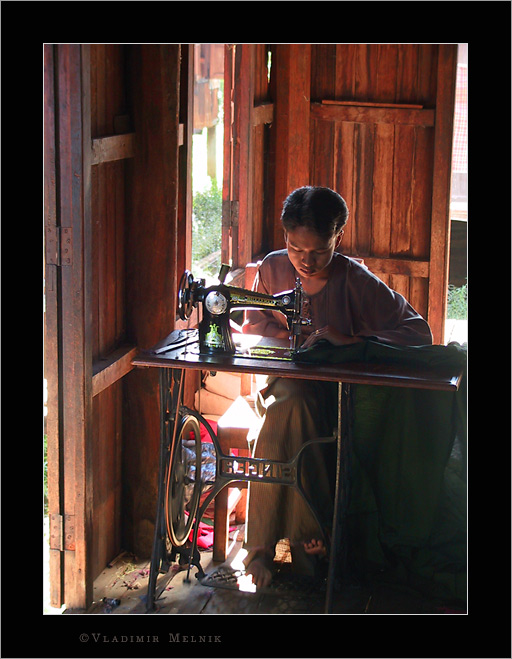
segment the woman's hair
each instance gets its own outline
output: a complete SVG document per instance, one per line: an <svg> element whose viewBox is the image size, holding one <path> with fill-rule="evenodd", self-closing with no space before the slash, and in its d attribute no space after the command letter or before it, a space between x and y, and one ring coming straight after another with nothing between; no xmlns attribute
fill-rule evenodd
<svg viewBox="0 0 512 659"><path fill-rule="evenodd" d="M330 188L315 186L305 186L295 190L285 199L281 216L281 221L285 231L291 231L303 226L326 238L331 238L339 234L347 222L349 211L345 200L337 193Z"/></svg>

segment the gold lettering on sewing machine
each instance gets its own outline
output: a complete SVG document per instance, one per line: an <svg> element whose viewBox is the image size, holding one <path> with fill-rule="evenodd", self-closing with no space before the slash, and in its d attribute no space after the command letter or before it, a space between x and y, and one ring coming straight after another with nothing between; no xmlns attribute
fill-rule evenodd
<svg viewBox="0 0 512 659"><path fill-rule="evenodd" d="M252 296L246 295L242 295L237 293L231 292L231 301L241 305L245 304L249 304L261 306L266 306L271 307L282 306L282 301L278 299L265 299L261 297Z"/></svg>

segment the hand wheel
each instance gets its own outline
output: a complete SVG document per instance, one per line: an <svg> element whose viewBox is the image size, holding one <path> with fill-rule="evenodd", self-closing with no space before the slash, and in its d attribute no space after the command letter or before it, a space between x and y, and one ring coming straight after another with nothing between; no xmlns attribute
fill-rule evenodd
<svg viewBox="0 0 512 659"><path fill-rule="evenodd" d="M198 420L190 415L185 415L180 419L167 473L167 487L165 503L165 510L167 530L170 541L176 548L181 546L188 540L198 507L202 489L201 470L201 449L200 428Z"/></svg>
<svg viewBox="0 0 512 659"><path fill-rule="evenodd" d="M191 274L189 270L185 270L181 278L178 290L178 314L181 320L187 320L191 315L194 304L192 297L192 285L194 281L193 275Z"/></svg>

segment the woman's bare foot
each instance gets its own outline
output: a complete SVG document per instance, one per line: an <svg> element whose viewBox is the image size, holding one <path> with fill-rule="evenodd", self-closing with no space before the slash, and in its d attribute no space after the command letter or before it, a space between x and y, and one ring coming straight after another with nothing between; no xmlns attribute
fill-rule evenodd
<svg viewBox="0 0 512 659"><path fill-rule="evenodd" d="M250 562L246 566L246 574L252 576L252 581L256 586L258 588L267 587L272 581L272 573L271 569L273 561L273 558L269 553L258 552L254 554L254 558L250 558Z"/></svg>
<svg viewBox="0 0 512 659"><path fill-rule="evenodd" d="M304 549L307 554L312 555L325 556L327 552L326 548L321 540L312 539L309 543L304 543Z"/></svg>

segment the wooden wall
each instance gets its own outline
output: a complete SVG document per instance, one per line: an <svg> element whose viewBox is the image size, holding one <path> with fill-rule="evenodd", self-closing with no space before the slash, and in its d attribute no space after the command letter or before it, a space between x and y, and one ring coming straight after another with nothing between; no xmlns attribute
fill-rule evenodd
<svg viewBox="0 0 512 659"><path fill-rule="evenodd" d="M244 44L235 46L232 91L236 110L230 120L232 139L230 191L225 190L225 199L231 199L231 218L226 214L233 239L231 250L235 264L241 266L272 249L283 248L284 241L279 219L284 198L301 185L321 185L333 188L345 198L351 213L341 248L346 255L362 257L371 270L408 299L417 310L430 321L436 342L442 342L447 284L449 232L450 169L457 46L432 44L273 44ZM267 52L271 52L271 82L267 81Z"/></svg>

